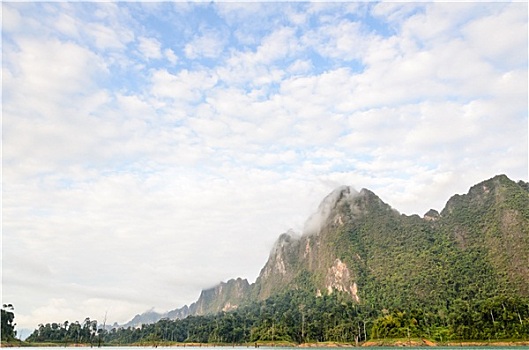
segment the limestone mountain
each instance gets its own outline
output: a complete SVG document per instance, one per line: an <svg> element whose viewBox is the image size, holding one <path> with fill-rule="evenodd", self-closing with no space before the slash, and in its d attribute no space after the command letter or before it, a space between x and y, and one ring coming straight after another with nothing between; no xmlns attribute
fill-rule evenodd
<svg viewBox="0 0 529 350"><path fill-rule="evenodd" d="M354 299L358 300L356 278L355 274L336 252L332 239L339 228L349 225L353 214L360 215L365 201L365 197L372 195L369 191L363 190L359 193L350 187L343 186L335 190L324 199L316 212L306 222L303 234L300 236L290 231L280 236L273 249L268 260L256 281L253 292L255 298L262 300L286 289L310 288L316 290L316 294L331 293L335 290L342 291L350 294Z"/></svg>
<svg viewBox="0 0 529 350"><path fill-rule="evenodd" d="M137 315L131 320L125 324L118 326L123 328L132 327L138 327L144 324L151 324L165 318L173 320L178 319L183 319L191 315L203 315L215 313L223 311L230 311L235 309L242 304L249 301L251 286L246 279L236 278L238 279L232 279L226 282L222 282L216 286L202 291L197 301L188 306L187 305L170 311L166 313L158 313L151 310Z"/></svg>
<svg viewBox="0 0 529 350"><path fill-rule="evenodd" d="M325 198L316 214L308 220L304 233L299 237L288 233L281 236L254 286L254 297L264 299L284 289L309 288L318 293L347 292L354 300L384 307L438 304L459 298L488 298L496 294L529 297L529 193L525 182L515 183L502 174L472 187L466 195L454 195L440 213L430 209L423 217L402 215L385 203L371 191L364 189L358 192L348 187L341 187Z"/></svg>
<svg viewBox="0 0 529 350"><path fill-rule="evenodd" d="M202 291L198 300L189 307L195 315L203 315L223 311L228 311L236 309L240 304L248 301L251 287L246 279L236 278L238 279L232 279L227 282L223 282L212 288Z"/></svg>
<svg viewBox="0 0 529 350"><path fill-rule="evenodd" d="M521 181L516 183L502 174L473 186L467 194L451 196L442 212L431 209L423 217L402 215L368 189L358 191L344 185L336 189L323 200L318 209L307 221L302 234L290 231L280 235L255 283L250 284L244 279L231 280L216 287L202 292L198 301L188 308L188 314L206 314L233 309L241 305L265 299L289 290L302 290L318 295L336 293L347 294L353 301L370 306L378 310L396 308L425 307L431 310L446 310L449 304L457 300L484 300L497 296L529 297L529 184Z"/></svg>

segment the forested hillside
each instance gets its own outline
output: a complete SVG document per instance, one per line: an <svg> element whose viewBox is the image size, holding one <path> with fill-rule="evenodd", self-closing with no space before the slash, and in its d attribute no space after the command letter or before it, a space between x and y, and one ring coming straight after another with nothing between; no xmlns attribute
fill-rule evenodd
<svg viewBox="0 0 529 350"><path fill-rule="evenodd" d="M408 216L400 214L370 191L364 189L358 193L348 188L340 188L323 201L317 214L320 220L319 228L298 238L286 234L281 237L256 282L254 293L260 300L281 290L307 288L318 294L339 291L346 292L360 304L370 305L376 310L399 308L427 308L443 314L457 301L472 302L500 297L527 298L529 285L529 193L525 182L516 183L501 175L471 187L469 194L452 196L441 213L431 210L422 218L416 215Z"/></svg>
<svg viewBox="0 0 529 350"><path fill-rule="evenodd" d="M384 338L417 337L440 341L454 340L529 339L529 185L524 182L515 183L502 174L472 187L467 194L452 196L441 213L431 210L422 217L402 215L369 190L356 191L349 187L340 187L325 198L315 214L308 220L304 233L297 235L291 231L281 235L255 283L250 285L244 280L233 280L203 293L192 309L201 311L183 320L164 320L137 328L100 330L100 340L110 343L132 343L148 339L153 340L228 343L283 340L291 342L326 341L352 342ZM33 341L49 341L54 328L43 325L29 338ZM59 339L75 342L75 336L67 335Z"/></svg>

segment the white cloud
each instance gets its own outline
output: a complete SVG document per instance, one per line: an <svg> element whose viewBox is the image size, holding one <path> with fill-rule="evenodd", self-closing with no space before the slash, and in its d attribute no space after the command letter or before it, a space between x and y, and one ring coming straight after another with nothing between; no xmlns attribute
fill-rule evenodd
<svg viewBox="0 0 529 350"><path fill-rule="evenodd" d="M262 40L261 44L258 48L253 58L248 57L244 58L251 61L255 64L272 64L275 60L287 57L295 53L300 49L300 45L296 36L294 28L284 27L278 29Z"/></svg>
<svg viewBox="0 0 529 350"><path fill-rule="evenodd" d="M19 12L15 9L9 6L5 6L2 2L2 31L10 32L19 29L22 22L21 16Z"/></svg>
<svg viewBox="0 0 529 350"><path fill-rule="evenodd" d="M224 48L224 41L226 40L221 33L209 30L211 31L206 31L200 35L195 36L192 41L185 45L184 51L187 57L191 59L204 58L219 58Z"/></svg>
<svg viewBox="0 0 529 350"><path fill-rule="evenodd" d="M325 57L338 58L342 60L349 61L361 58L369 43L372 39L361 32L361 23L344 20L338 23L332 22L327 25L320 28L316 31L311 31L304 35L303 41L306 46L314 48L319 54Z"/></svg>
<svg viewBox="0 0 529 350"><path fill-rule="evenodd" d="M290 65L288 69L289 73L294 75L296 74L300 74L309 73L313 66L311 62L307 60L297 60L291 65Z"/></svg>
<svg viewBox="0 0 529 350"><path fill-rule="evenodd" d="M469 45L486 61L492 62L499 65L516 66L526 65L527 61L527 53L517 49L521 47L527 46L528 36L526 11L521 10L519 5L513 4L502 9L496 13L474 20L464 27L462 31ZM513 33L521 33L518 35L513 35Z"/></svg>
<svg viewBox="0 0 529 350"><path fill-rule="evenodd" d="M164 55L169 62L174 65L175 64L177 63L178 59L177 55L176 55L172 49L165 49L164 51Z"/></svg>
<svg viewBox="0 0 529 350"><path fill-rule="evenodd" d="M65 94L71 95L83 92L87 88L94 87L92 77L107 73L107 66L101 57L82 47L72 43L53 40L48 41L27 39L19 39L16 48L12 48L6 53L8 64L7 68L10 72L10 77L15 80L8 82L7 87L11 88L6 94L12 94L11 90L23 91L28 96L38 96L46 100L51 97L54 101Z"/></svg>
<svg viewBox="0 0 529 350"><path fill-rule="evenodd" d="M54 25L57 31L69 37L76 38L80 38L79 27L79 22L72 16L66 13L61 13L54 21Z"/></svg>
<svg viewBox="0 0 529 350"><path fill-rule="evenodd" d="M147 59L158 59L162 58L161 43L157 39L153 38L140 37L138 40L139 41L138 48L143 56ZM168 57L174 57L174 52L173 55Z"/></svg>
<svg viewBox="0 0 529 350"><path fill-rule="evenodd" d="M20 39L13 45L6 45L4 73L4 93L3 126L5 175L7 179L14 179L10 175L17 176L16 171L22 171L24 180L37 172L58 171L64 164L64 160L82 159L89 162L97 152L101 125L90 115L104 108L109 100L109 95L103 90L98 90L96 80L107 75L107 67L103 59L89 50L72 43L55 40L42 40Z"/></svg>
<svg viewBox="0 0 529 350"><path fill-rule="evenodd" d="M282 60L288 59L304 48L292 28L286 27L282 27L277 29L262 39L255 51L247 50L233 52L226 62L227 64L218 68L217 72L220 78L230 85L247 85L257 88L280 82L285 76L284 71L278 67Z"/></svg>
<svg viewBox="0 0 529 350"><path fill-rule="evenodd" d="M119 32L112 28L104 24L96 23L89 23L86 27L86 31L89 36L91 36L97 48L102 50L109 49L124 49L127 43L133 40L131 33L126 31Z"/></svg>
<svg viewBox="0 0 529 350"><path fill-rule="evenodd" d="M194 71L182 70L175 75L170 73L166 70L160 70L154 72L152 76L152 94L159 98L170 98L176 100L182 100L191 102L195 102L203 96L205 91L212 88L217 83L217 77L214 75L205 71Z"/></svg>

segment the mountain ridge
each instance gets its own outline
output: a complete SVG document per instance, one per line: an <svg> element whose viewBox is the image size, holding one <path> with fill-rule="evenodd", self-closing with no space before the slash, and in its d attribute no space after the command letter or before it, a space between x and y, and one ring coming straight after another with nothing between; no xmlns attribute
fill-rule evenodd
<svg viewBox="0 0 529 350"><path fill-rule="evenodd" d="M159 315L171 318L182 318L191 315L202 315L231 310L252 301L265 299L280 292L291 289L311 290L316 295L338 292L347 294L358 303L364 302L386 308L407 304L413 305L438 303L444 299L492 296L501 284L503 294L529 296L529 184L522 181L515 183L505 175L498 175L471 187L466 194L451 196L440 213L432 209L422 216L401 214L368 189L357 191L348 186L340 186L324 198L317 211L308 218L301 234L291 231L281 234L255 282L251 284L241 278L229 280L202 292L194 304ZM466 269L477 271L473 276L457 273ZM136 322L142 321L141 315L136 315Z"/></svg>

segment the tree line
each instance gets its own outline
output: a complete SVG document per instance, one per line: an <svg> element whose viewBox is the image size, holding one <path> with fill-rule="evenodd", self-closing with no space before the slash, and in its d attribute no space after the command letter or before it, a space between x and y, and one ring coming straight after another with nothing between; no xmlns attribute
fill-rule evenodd
<svg viewBox="0 0 529 350"><path fill-rule="evenodd" d="M497 297L481 301L455 300L445 309L402 308L376 310L371 306L354 303L348 295L337 293L317 297L313 294L298 290L294 290L227 312L202 316L190 316L181 320L164 319L152 324L145 324L140 327L116 328L106 329L99 326L97 321L86 318L83 323L73 322L53 323L39 326L26 341L33 342L82 343L119 345L143 343L183 342L225 344L235 344L261 342L290 343L327 342L357 343L372 339L405 338L425 338L440 342L459 340L474 340L529 339L529 299L509 297Z"/></svg>

